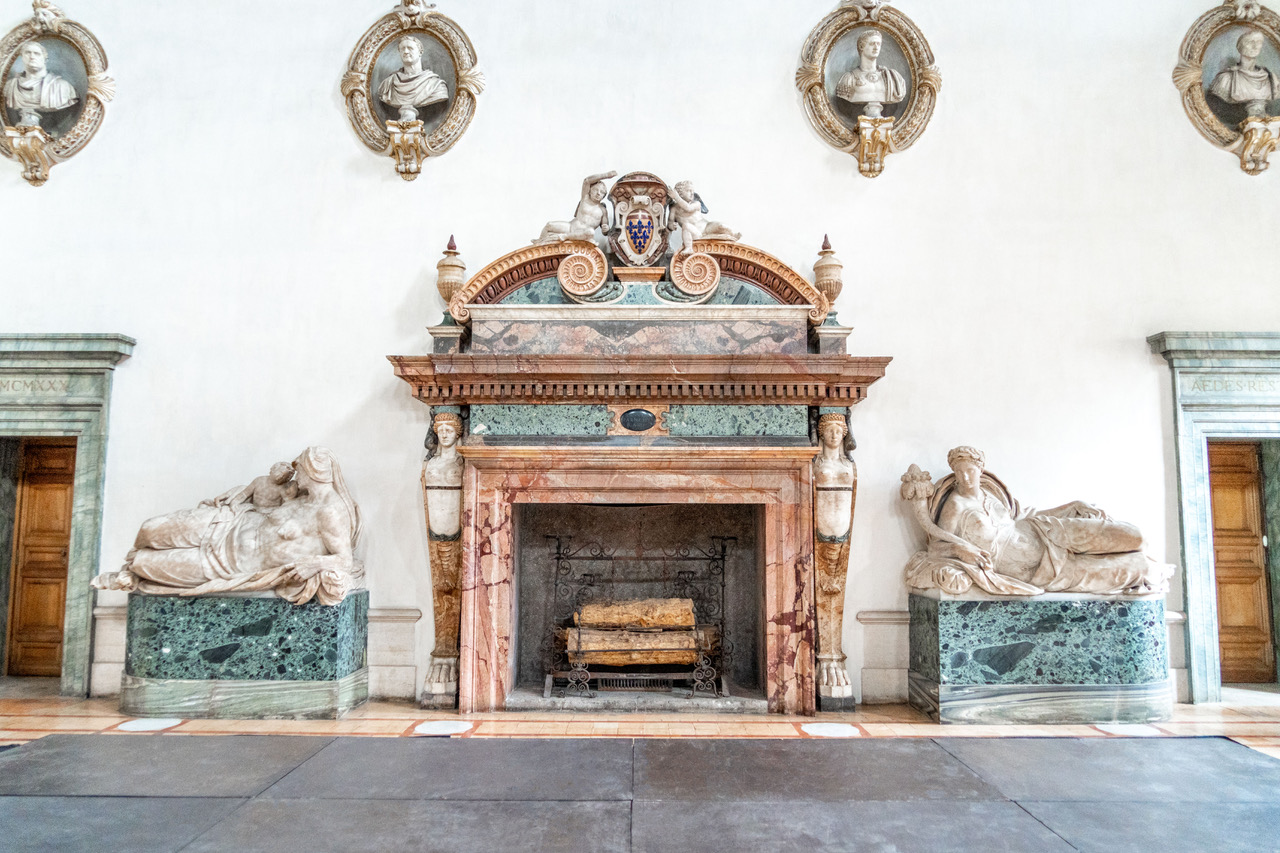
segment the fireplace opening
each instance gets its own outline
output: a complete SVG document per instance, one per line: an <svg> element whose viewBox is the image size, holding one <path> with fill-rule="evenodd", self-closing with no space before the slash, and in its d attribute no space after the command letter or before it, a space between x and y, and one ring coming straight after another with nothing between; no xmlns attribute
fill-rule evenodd
<svg viewBox="0 0 1280 853"><path fill-rule="evenodd" d="M744 505L525 505L516 512L516 690L508 698L507 707L638 708L763 710L763 639L763 591L759 507Z"/></svg>

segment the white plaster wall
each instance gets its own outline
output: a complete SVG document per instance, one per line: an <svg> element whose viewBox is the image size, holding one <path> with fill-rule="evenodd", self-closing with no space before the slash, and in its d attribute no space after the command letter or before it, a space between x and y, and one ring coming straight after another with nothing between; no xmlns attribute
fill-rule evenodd
<svg viewBox="0 0 1280 853"><path fill-rule="evenodd" d="M0 196L10 224L0 232L0 326L11 332L123 332L139 339L135 357L117 370L108 461L103 568L118 564L143 518L209 497L314 443L333 447L367 519L364 547L375 607L421 607L416 659L422 673L432 643L425 535L417 476L428 417L382 356L425 352L441 310L433 267L452 232L472 270L531 239L546 219L571 215L582 176L609 168L693 179L713 212L758 245L807 273L826 232L848 265L839 316L856 327L851 351L896 358L854 417L861 477L845 640L856 685L869 629L853 614L906 608L900 569L918 540L897 499L898 477L914 461L941 475L949 446L976 443L1025 505L1088 499L1147 530L1156 556L1179 559L1168 369L1143 340L1164 329L1280 329L1280 305L1265 249L1280 223L1279 174L1250 178L1195 133L1169 78L1183 34L1211 0L902 2L929 38L945 78L940 105L928 132L875 182L857 176L854 160L827 147L807 125L792 81L802 42L833 0L652 0L637 5L593 0L446 2L442 8L470 32L489 82L474 123L456 148L405 184L348 127L338 86L350 49L391 0L220 0L215 3L77 0L67 8L105 44L120 92L97 139L39 190L22 183L16 164L0 162ZM15 0L0 13L0 29L18 25L27 8Z"/></svg>

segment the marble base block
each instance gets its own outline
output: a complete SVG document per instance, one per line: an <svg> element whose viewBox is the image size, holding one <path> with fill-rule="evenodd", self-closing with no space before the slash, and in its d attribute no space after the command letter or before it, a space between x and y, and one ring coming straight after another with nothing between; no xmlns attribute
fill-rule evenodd
<svg viewBox="0 0 1280 853"><path fill-rule="evenodd" d="M851 712L856 710L856 700L852 695L844 696L836 696L826 695L820 690L817 697L817 710L821 712Z"/></svg>
<svg viewBox="0 0 1280 853"><path fill-rule="evenodd" d="M1169 673L1168 637L1163 599L1099 600L1078 596L1025 600L963 600L910 595L910 641L909 702L942 723L1143 723L1169 719L1175 695Z"/></svg>
<svg viewBox="0 0 1280 853"><path fill-rule="evenodd" d="M121 711L135 716L198 718L262 719L336 719L368 699L368 592L361 589L333 608L318 604L294 605L280 598L129 596L125 662L121 696Z"/></svg>

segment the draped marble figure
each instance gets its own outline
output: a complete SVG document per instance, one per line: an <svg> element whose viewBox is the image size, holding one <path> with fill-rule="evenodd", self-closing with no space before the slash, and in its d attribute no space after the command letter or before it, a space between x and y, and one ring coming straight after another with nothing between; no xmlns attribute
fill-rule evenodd
<svg viewBox="0 0 1280 853"><path fill-rule="evenodd" d="M1242 34L1236 43L1240 61L1229 66L1216 76L1209 87L1209 93L1230 104L1244 104L1250 117L1266 115L1268 104L1280 99L1280 75L1256 63L1266 42L1263 31L1252 29Z"/></svg>
<svg viewBox="0 0 1280 853"><path fill-rule="evenodd" d="M326 447L309 447L293 463L293 488L265 494L258 489L232 490L191 510L180 510L145 521L121 570L95 577L94 587L160 595L196 596L269 590L299 605L313 599L324 605L336 605L363 583L363 567L352 555L361 531L360 511L348 491L336 458Z"/></svg>
<svg viewBox="0 0 1280 853"><path fill-rule="evenodd" d="M43 115L72 107L79 101L73 85L47 70L47 50L38 42L30 41L21 47L19 53L23 62L23 73L11 75L4 85L5 106L16 116L15 124L19 126L41 127Z"/></svg>
<svg viewBox="0 0 1280 853"><path fill-rule="evenodd" d="M398 48L403 68L387 77L379 86L378 95L380 100L399 111L402 123L418 120L418 108L445 101L449 98L447 86L441 77L428 68L422 68L422 44L417 38L406 36L399 40Z"/></svg>
<svg viewBox="0 0 1280 853"><path fill-rule="evenodd" d="M928 548L913 555L906 568L907 585L917 589L939 589L955 595L967 593L974 584L989 594L1033 596L1048 592L1111 594L1163 594L1174 567L1156 562L1145 554L1142 533L1133 525L1112 519L1095 506L1077 501L1044 511L1022 510L1000 481L985 471L985 457L978 449L961 446L950 451L947 461L955 474L933 484L929 474L913 464L902 478L901 498L909 502L929 541Z"/></svg>

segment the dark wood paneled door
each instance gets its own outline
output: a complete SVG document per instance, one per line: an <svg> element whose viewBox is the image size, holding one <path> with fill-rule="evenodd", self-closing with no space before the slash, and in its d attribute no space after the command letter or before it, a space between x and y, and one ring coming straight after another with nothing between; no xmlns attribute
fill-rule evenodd
<svg viewBox="0 0 1280 853"><path fill-rule="evenodd" d="M1276 671L1264 537L1259 446L1252 442L1214 442L1209 445L1210 482L1213 520L1213 537L1218 609L1222 683L1263 683L1276 681Z"/></svg>
<svg viewBox="0 0 1280 853"><path fill-rule="evenodd" d="M13 568L10 600L7 674L15 676L61 676L64 611L66 598L68 557L72 522L72 499L75 464L74 440L28 440L24 442L18 489Z"/></svg>

